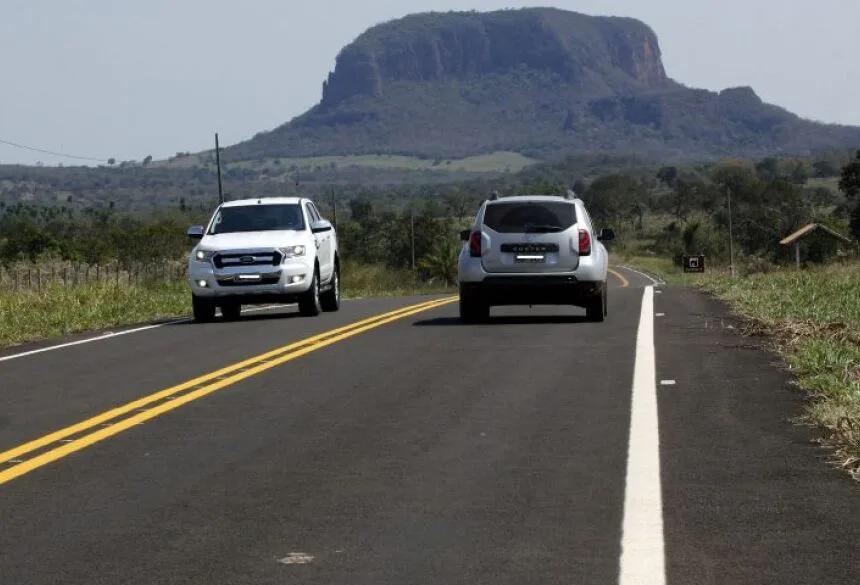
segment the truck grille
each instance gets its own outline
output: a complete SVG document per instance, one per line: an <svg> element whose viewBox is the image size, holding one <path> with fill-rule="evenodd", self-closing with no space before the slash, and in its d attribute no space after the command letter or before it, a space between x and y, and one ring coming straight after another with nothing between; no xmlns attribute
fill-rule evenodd
<svg viewBox="0 0 860 585"><path fill-rule="evenodd" d="M278 284L280 277L280 272L261 274L260 278L247 280L240 277L240 275L218 276L216 278L219 285L223 287L235 287Z"/></svg>
<svg viewBox="0 0 860 585"><path fill-rule="evenodd" d="M277 251L261 251L250 253L224 253L220 252L213 255L212 260L215 267L220 269L234 267L257 266L279 266L282 261L282 254Z"/></svg>

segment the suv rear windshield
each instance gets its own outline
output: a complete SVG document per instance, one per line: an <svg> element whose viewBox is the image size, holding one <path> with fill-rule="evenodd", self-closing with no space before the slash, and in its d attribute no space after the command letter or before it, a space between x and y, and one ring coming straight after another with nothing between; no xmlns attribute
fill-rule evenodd
<svg viewBox="0 0 860 585"><path fill-rule="evenodd" d="M564 201L523 201L519 202L497 202L487 204L484 217L484 225L500 233L519 233L528 232L537 233L556 232L566 230L577 222L577 217L575 204Z"/></svg>
<svg viewBox="0 0 860 585"><path fill-rule="evenodd" d="M221 208L216 215L209 230L209 235L240 232L273 231L290 230L300 231L305 229L305 221L299 204L256 204Z"/></svg>

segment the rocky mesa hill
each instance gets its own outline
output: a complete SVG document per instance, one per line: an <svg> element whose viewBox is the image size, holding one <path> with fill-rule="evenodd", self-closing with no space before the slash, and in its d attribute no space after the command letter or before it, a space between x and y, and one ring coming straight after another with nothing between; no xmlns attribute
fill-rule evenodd
<svg viewBox="0 0 860 585"><path fill-rule="evenodd" d="M749 86L715 92L689 88L667 77L657 36L646 24L631 18L589 16L564 10L539 8L485 12L420 13L372 27L339 53L334 70L323 83L321 103L288 123L224 150L226 160L361 154L400 154L433 158L455 158L497 151L514 151L542 159L560 153L630 153L686 159L728 156L803 155L836 148L852 148L860 144L860 128L822 124L805 120L781 108L764 103Z"/></svg>

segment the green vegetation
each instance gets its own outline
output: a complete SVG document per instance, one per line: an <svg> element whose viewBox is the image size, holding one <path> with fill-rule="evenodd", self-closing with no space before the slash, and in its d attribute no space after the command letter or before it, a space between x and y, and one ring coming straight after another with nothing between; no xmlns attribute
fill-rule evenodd
<svg viewBox="0 0 860 585"><path fill-rule="evenodd" d="M156 284L119 286L102 283L74 286L54 285L41 292L24 292L0 291L0 348L34 340L60 336L110 327L149 322L164 318L190 314L190 302L186 289L177 284Z"/></svg>
<svg viewBox="0 0 860 585"><path fill-rule="evenodd" d="M189 290L180 274L166 282L153 278L145 281L131 282L121 279L119 284L113 283L110 272L106 270L101 281L66 286L56 283L46 284L39 292L34 287L26 291L0 290L0 348L32 341L121 326L152 322L170 318L187 317L191 314ZM418 279L411 271L391 269L381 265L362 265L347 261L343 267L343 298L349 298L452 293L453 289L442 281Z"/></svg>
<svg viewBox="0 0 860 585"><path fill-rule="evenodd" d="M726 301L747 320L746 333L772 336L778 348L787 358L802 388L809 392L811 403L803 422L820 426L828 432L823 443L833 448L837 463L860 480L860 294L860 265L839 265L800 271L781 271L776 273L751 275L744 278L715 277L699 279L699 286Z"/></svg>

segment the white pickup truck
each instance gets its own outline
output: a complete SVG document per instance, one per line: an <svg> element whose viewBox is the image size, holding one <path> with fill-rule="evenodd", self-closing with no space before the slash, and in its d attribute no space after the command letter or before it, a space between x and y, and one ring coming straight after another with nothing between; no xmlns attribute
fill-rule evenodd
<svg viewBox="0 0 860 585"><path fill-rule="evenodd" d="M337 234L332 224L323 218L311 200L297 197L275 197L229 201L222 204L216 209L207 226L191 226L186 235L198 241L189 256L188 277L192 292L193 311L196 322L213 321L217 306L226 320L239 319L242 305L298 303L300 313L305 316L316 316L322 311L337 311L340 304L340 263Z"/></svg>

